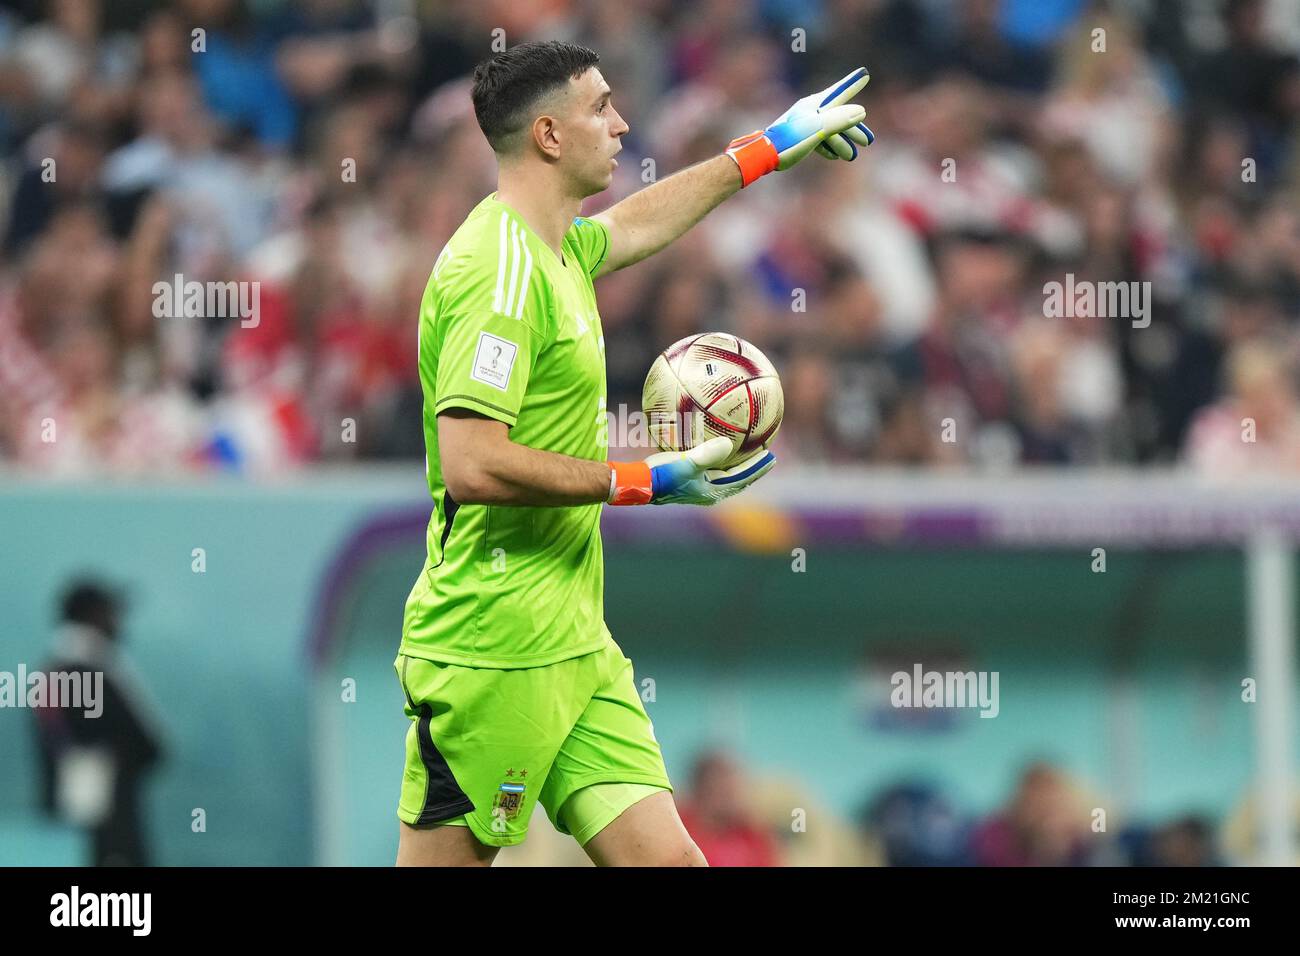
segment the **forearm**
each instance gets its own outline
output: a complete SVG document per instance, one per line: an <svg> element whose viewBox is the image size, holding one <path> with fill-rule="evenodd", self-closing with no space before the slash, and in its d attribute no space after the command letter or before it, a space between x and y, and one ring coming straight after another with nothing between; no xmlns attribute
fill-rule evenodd
<svg viewBox="0 0 1300 956"><path fill-rule="evenodd" d="M557 453L535 449L507 440L491 447L464 478L469 486L466 492L467 503L549 507L571 506L602 502L607 499L610 486L610 468L605 462L580 459Z"/></svg>
<svg viewBox="0 0 1300 956"><path fill-rule="evenodd" d="M730 438L716 437L680 454L664 453L643 461L618 462L592 461L536 449L512 442L502 433L496 439L458 446L466 451L449 458L446 444L442 445L443 476L452 497L461 504L490 504L533 507L577 506L605 502L620 506L665 503L712 504L742 490L769 470L775 458L769 453L761 452L727 470L711 471L733 451ZM505 427L503 423L483 421L469 426L481 438L493 435L495 426Z"/></svg>
<svg viewBox="0 0 1300 956"><path fill-rule="evenodd" d="M710 211L741 188L741 177L736 163L724 153L680 171L637 192L611 207L601 215L611 220L626 239L630 254L620 265L629 265L657 252L679 237L698 222Z"/></svg>

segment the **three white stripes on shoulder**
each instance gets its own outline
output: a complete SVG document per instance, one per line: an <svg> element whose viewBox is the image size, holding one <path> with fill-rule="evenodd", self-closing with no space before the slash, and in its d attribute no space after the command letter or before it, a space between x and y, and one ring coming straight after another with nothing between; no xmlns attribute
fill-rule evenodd
<svg viewBox="0 0 1300 956"><path fill-rule="evenodd" d="M492 310L517 319L521 318L532 267L532 256L520 231L519 224L510 218L506 212L502 212L500 217L498 270ZM523 270L520 278L520 249L523 253ZM507 223L510 231L510 249L507 248ZM509 282L506 288L507 258L509 262ZM503 293L506 297L503 305Z"/></svg>

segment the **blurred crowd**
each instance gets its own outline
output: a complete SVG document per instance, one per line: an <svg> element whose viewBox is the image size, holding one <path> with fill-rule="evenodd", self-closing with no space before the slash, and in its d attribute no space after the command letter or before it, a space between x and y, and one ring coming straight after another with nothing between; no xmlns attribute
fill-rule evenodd
<svg viewBox="0 0 1300 956"><path fill-rule="evenodd" d="M723 328L757 343L781 369L788 410L777 448L789 461L981 466L1185 462L1208 471L1300 470L1300 211L1295 123L1300 107L1300 11L1282 0L696 0L0 0L0 216L0 460L49 473L166 472L200 469L273 472L306 462L423 457L414 330L420 297L440 247L495 182L495 163L471 113L468 73L498 42L566 38L594 48L629 130L613 187L583 207L589 215L769 122L797 98L867 64L874 78L859 98L879 140L852 164L814 159L736 196L660 255L600 281L612 414L634 411L653 355L687 333ZM1049 316L1044 286L1076 281L1149 283L1149 322L1101 313ZM156 283L259 283L255 325L210 307L175 316L160 308Z"/></svg>
<svg viewBox="0 0 1300 956"><path fill-rule="evenodd" d="M1059 866L1197 867L1259 864L1258 833L1253 797L1243 797L1222 820L1194 810L1154 820L1096 814L1107 802L1064 768L1048 760L1031 760L1011 781L1002 804L986 814L972 813L946 786L930 778L904 778L881 786L856 807L830 808L795 777L748 768L737 755L723 748L699 752L676 797L682 821L712 866L751 867L810 866L903 866L990 867ZM500 855L504 865L590 865L577 845L548 827L541 813L535 815L527 843Z"/></svg>
<svg viewBox="0 0 1300 956"><path fill-rule="evenodd" d="M931 779L903 779L876 790L850 817L821 805L793 780L749 772L735 756L721 750L698 754L681 806L683 821L713 866L860 866L1221 866L1257 862L1256 808L1248 795L1221 821L1195 811L1156 820L1102 817L1096 809L1107 803L1063 767L1047 760L1032 760L1016 775L1002 804L989 814L971 814L948 789Z"/></svg>

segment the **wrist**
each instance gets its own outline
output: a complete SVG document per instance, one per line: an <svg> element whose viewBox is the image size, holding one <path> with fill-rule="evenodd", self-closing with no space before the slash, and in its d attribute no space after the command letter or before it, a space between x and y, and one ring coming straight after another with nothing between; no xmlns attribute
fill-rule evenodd
<svg viewBox="0 0 1300 956"><path fill-rule="evenodd" d="M619 462L609 461L610 475L610 490L606 502L614 506L648 504L653 500L654 492L652 470L646 462Z"/></svg>
<svg viewBox="0 0 1300 956"><path fill-rule="evenodd" d="M725 152L737 165L740 171L742 188L764 175L777 169L780 161L776 148L762 129L732 140Z"/></svg>

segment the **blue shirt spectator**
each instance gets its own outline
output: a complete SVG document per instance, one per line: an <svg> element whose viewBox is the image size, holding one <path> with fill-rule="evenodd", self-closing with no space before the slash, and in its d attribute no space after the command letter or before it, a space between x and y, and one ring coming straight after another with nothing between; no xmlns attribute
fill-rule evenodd
<svg viewBox="0 0 1300 956"><path fill-rule="evenodd" d="M282 149L291 146L297 130L297 110L276 71L274 45L263 33L257 33L242 41L227 33L209 32L206 39L206 51L194 55L193 62L206 103L216 116L233 127L250 129L261 144L272 149Z"/></svg>

